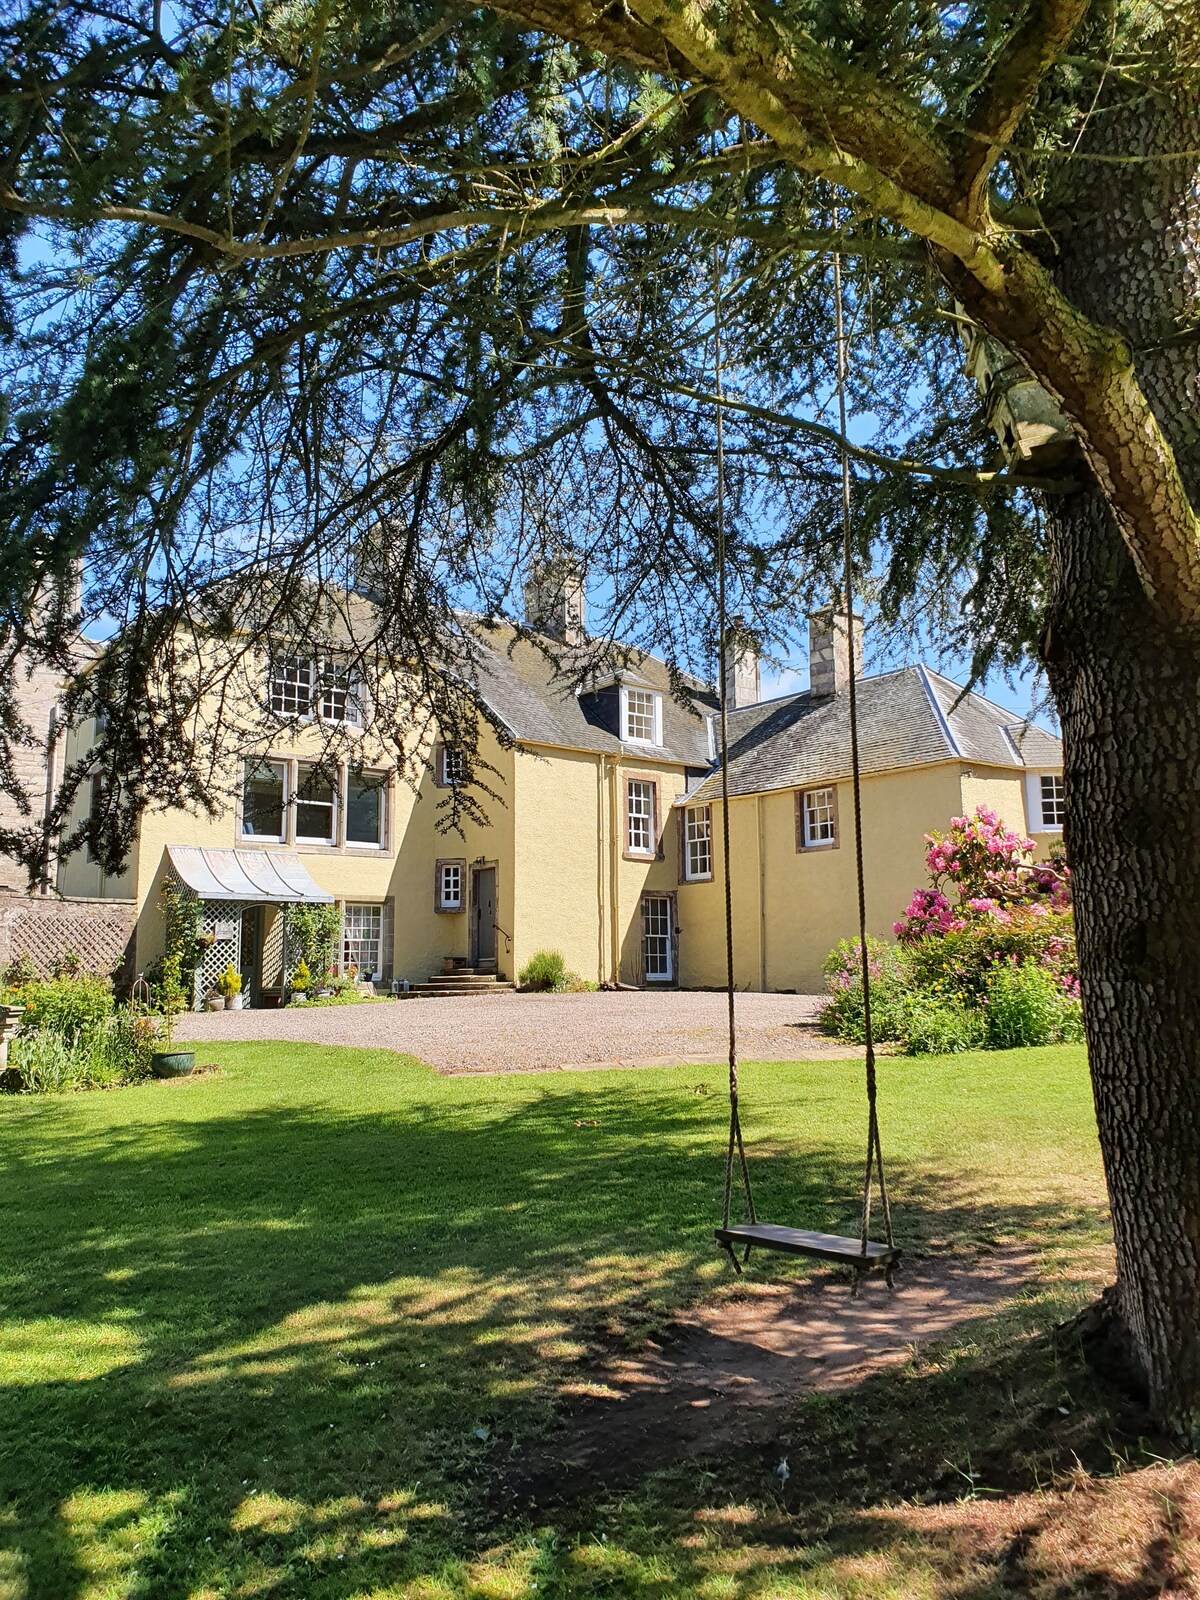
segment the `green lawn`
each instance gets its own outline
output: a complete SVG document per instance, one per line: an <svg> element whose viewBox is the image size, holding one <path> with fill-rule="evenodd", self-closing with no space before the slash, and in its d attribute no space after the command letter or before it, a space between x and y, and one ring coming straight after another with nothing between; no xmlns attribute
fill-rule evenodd
<svg viewBox="0 0 1200 1600"><path fill-rule="evenodd" d="M3 1600L117 1596L477 1597L886 1594L939 1592L924 1546L846 1579L864 1535L856 1508L981 1492L980 1462L1005 1434L1003 1471L1019 1489L1030 1417L1086 1381L1034 1335L1081 1302L1105 1264L1103 1196L1083 1049L882 1063L882 1110L899 1233L918 1249L1033 1238L1045 1252L1046 1276L1011 1313L845 1398L812 1400L790 1434L808 1439L825 1481L810 1492L800 1473L781 1509L752 1461L690 1462L618 1494L595 1493L526 1525L495 1510L507 1463L539 1447L556 1383L615 1324L635 1338L675 1305L732 1289L710 1233L718 1217L726 1109L717 1068L446 1079L396 1055L288 1046L200 1047L218 1074L116 1092L0 1102L0 1596ZM852 1230L865 1120L857 1065L748 1065L742 1087L761 1215L835 1231ZM755 1271L801 1276L805 1268L766 1258ZM1089 1400L1088 1447L1104 1431ZM896 1552L909 1546L890 1531L877 1537Z"/></svg>

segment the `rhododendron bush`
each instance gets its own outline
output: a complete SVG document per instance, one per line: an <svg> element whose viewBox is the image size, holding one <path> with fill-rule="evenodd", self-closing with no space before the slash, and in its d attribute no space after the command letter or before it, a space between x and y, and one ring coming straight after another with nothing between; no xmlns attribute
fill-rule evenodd
<svg viewBox="0 0 1200 1600"><path fill-rule="evenodd" d="M877 1039L896 1041L915 1051L1052 1042L1081 1037L1079 988L1069 869L1060 848L1045 863L1034 860L1034 842L1007 829L994 812L981 805L972 816L953 818L948 832L926 835L929 884L915 892L901 920L893 926L899 943L892 948L871 942L873 1017ZM826 1026L843 1038L861 1041L863 1030L862 985L855 942L839 944L826 964L829 997L822 1017Z"/></svg>

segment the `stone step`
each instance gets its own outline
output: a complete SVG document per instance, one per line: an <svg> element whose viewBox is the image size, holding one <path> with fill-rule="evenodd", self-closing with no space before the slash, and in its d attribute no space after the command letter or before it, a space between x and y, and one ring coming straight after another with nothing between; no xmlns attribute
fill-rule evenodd
<svg viewBox="0 0 1200 1600"><path fill-rule="evenodd" d="M444 982L420 984L413 986L409 993L421 997L462 997L513 992L515 987L512 983L503 982L494 979L485 984Z"/></svg>
<svg viewBox="0 0 1200 1600"><path fill-rule="evenodd" d="M451 985L472 984L486 987L495 985L499 980L495 974L443 974L431 975L425 982L430 985Z"/></svg>

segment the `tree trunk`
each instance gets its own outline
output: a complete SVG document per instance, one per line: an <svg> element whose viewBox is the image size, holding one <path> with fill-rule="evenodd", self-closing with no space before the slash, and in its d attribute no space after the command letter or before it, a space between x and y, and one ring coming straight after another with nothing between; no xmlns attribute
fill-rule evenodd
<svg viewBox="0 0 1200 1600"><path fill-rule="evenodd" d="M1051 586L1044 655L1063 726L1067 796L1067 842L1074 873L1084 1009L1099 1130L1112 1211L1118 1266L1115 1306L1138 1360L1155 1417L1190 1444L1200 1441L1200 640L1171 633L1145 596L1104 501L1092 490L1047 504ZM1135 351L1136 372L1174 447L1193 504L1200 503L1200 394L1194 324L1200 301L1200 192L1195 163L1176 160L1073 163L1054 232L1059 285L1086 314L1121 331ZM1200 97L1193 88L1172 101L1103 107L1083 148L1090 154L1200 150Z"/></svg>

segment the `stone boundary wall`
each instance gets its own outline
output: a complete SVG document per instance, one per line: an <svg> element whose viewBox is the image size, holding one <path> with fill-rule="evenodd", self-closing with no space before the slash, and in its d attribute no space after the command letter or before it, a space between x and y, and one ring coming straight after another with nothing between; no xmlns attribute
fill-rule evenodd
<svg viewBox="0 0 1200 1600"><path fill-rule="evenodd" d="M68 951L75 953L88 971L113 974L118 985L132 980L133 944L136 908L133 902L95 899L65 899L0 895L0 969L26 954L42 974L46 976Z"/></svg>

